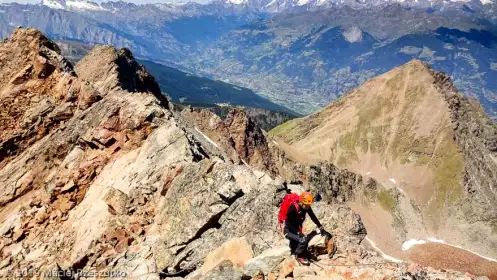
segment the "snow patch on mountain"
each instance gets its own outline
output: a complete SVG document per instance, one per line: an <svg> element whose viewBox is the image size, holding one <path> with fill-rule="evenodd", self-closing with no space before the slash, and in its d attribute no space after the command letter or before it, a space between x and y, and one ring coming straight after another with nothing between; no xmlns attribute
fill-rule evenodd
<svg viewBox="0 0 497 280"><path fill-rule="evenodd" d="M409 250L412 246L417 245L428 243L426 241L422 240L411 239L406 241L405 241L402 246L402 250L404 251Z"/></svg>
<svg viewBox="0 0 497 280"><path fill-rule="evenodd" d="M106 9L96 3L88 1L80 0L67 1L63 0L42 0L40 5L46 6L50 8L63 10L90 10L94 11L101 10L101 11L106 10Z"/></svg>
<svg viewBox="0 0 497 280"><path fill-rule="evenodd" d="M402 250L405 251L409 250L412 246L418 245L425 244L429 242L434 243L440 243L449 246L464 250L490 261L497 262L497 260L477 253L471 250L464 248L460 246L446 243L444 240L439 239L432 237L427 237L428 241L422 240L411 239L404 242L402 246Z"/></svg>
<svg viewBox="0 0 497 280"><path fill-rule="evenodd" d="M267 4L266 7L268 7L276 3L277 1L278 0L273 0Z"/></svg>
<svg viewBox="0 0 497 280"><path fill-rule="evenodd" d="M402 47L399 51L401 53L409 55L417 55L422 52L422 50L424 49L413 46L404 46L406 47Z"/></svg>
<svg viewBox="0 0 497 280"><path fill-rule="evenodd" d="M345 29L343 35L346 40L351 43L360 42L362 39L363 38L362 31L359 27L355 26Z"/></svg>
<svg viewBox="0 0 497 280"><path fill-rule="evenodd" d="M65 7L59 2L55 0L42 0L41 5L47 6L47 7L55 9L65 9Z"/></svg>
<svg viewBox="0 0 497 280"><path fill-rule="evenodd" d="M219 147L216 142L213 141L213 140L203 133L196 127L195 126L195 130L201 135L209 142L216 147Z"/></svg>
<svg viewBox="0 0 497 280"><path fill-rule="evenodd" d="M245 3L249 0L227 0L226 3L231 4L240 5Z"/></svg>
<svg viewBox="0 0 497 280"><path fill-rule="evenodd" d="M309 0L300 0L297 2L297 6L301 6L305 5L309 3Z"/></svg>
<svg viewBox="0 0 497 280"><path fill-rule="evenodd" d="M89 10L105 10L105 9L97 4L91 2L81 1L67 1L66 4L67 7L76 9Z"/></svg>

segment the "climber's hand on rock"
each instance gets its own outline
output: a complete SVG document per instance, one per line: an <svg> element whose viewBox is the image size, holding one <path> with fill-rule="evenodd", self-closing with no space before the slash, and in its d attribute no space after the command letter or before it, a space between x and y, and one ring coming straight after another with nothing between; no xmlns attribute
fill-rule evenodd
<svg viewBox="0 0 497 280"><path fill-rule="evenodd" d="M320 230L320 234L323 236L330 236L331 238L331 234L324 229L324 227L320 227L319 230Z"/></svg>

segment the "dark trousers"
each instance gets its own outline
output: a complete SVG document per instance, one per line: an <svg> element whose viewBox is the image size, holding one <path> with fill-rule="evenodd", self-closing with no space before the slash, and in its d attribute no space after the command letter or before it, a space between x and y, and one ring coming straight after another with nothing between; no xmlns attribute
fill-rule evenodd
<svg viewBox="0 0 497 280"><path fill-rule="evenodd" d="M290 242L290 247L292 256L293 254L298 256L307 253L307 249L309 241L318 234L316 231L313 231L306 236L305 242L300 242L301 236L303 236L302 233L298 232L296 233L289 231L287 227L284 227L284 235Z"/></svg>
<svg viewBox="0 0 497 280"><path fill-rule="evenodd" d="M300 242L300 237L299 233L294 233L289 231L287 227L284 227L284 235L290 242L290 246L291 254L299 255L305 252L307 248L307 242Z"/></svg>

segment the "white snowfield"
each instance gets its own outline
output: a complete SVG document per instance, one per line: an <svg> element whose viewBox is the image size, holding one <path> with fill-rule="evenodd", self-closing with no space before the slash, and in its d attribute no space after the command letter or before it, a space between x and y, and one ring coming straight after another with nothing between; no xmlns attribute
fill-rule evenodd
<svg viewBox="0 0 497 280"><path fill-rule="evenodd" d="M347 2L343 0L300 0L296 1L286 0L273 0L268 2L265 6L266 8L275 4L279 4L281 6L302 6L306 5L317 6L321 6L327 4L343 4ZM248 0L226 0L226 3L229 4L239 5L244 4L248 2ZM418 3L418 0L385 0L385 2L398 2L396 3L413 2ZM446 2L460 2L464 3L472 1L470 0L448 0ZM488 4L493 3L493 0L479 0L484 5ZM432 2L434 1L429 1Z"/></svg>
<svg viewBox="0 0 497 280"><path fill-rule="evenodd" d="M50 8L64 10L87 10L98 11L98 10L102 11L107 10L98 4L89 1L81 0L66 1L62 0L42 0L40 5L46 6Z"/></svg>
<svg viewBox="0 0 497 280"><path fill-rule="evenodd" d="M67 7L78 9L87 10L106 10L102 7L94 3L83 1L67 1L66 4Z"/></svg>
<svg viewBox="0 0 497 280"><path fill-rule="evenodd" d="M50 8L55 9L63 9L65 8L62 4L55 0L43 0L41 4Z"/></svg>
<svg viewBox="0 0 497 280"><path fill-rule="evenodd" d="M88 1L82 0L65 1L63 0L42 0L40 4L50 8L57 9L73 10L108 11L100 5L96 3ZM296 1L282 0L271 0L264 7L269 7L276 4L279 6L288 6L286 5L295 6L302 6L306 5L315 6L321 6L330 3L343 4L347 1L341 0L300 0ZM250 0L225 0L225 4L241 5L245 4ZM401 3L408 2L418 2L418 0L385 0L385 2L397 2ZM484 5L491 4L495 2L492 0L479 0ZM178 3L166 3L175 6L180 6L185 4L190 1L185 1ZM449 0L446 2L470 2L470 0ZM206 2L207 4L211 2Z"/></svg>
<svg viewBox="0 0 497 280"><path fill-rule="evenodd" d="M309 2L309 0L299 0L296 5L298 6L302 6L308 4Z"/></svg>
<svg viewBox="0 0 497 280"><path fill-rule="evenodd" d="M243 4L247 2L247 0L227 0L227 3L229 3L237 5Z"/></svg>

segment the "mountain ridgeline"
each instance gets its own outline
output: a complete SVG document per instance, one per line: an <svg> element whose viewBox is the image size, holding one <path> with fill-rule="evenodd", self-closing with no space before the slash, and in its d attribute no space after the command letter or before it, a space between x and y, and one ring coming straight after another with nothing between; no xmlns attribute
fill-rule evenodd
<svg viewBox="0 0 497 280"><path fill-rule="evenodd" d="M310 114L369 79L414 59L419 59L429 63L434 69L449 74L462 94L477 98L492 118L497 117L497 50L497 2L484 0L456 1L426 0L388 1L367 1L303 0L299 1L277 0L215 1L207 4L189 3L183 5L163 4L138 5L124 2L106 2L99 4L81 0L67 1L50 0L37 5L0 4L0 36L6 38L17 25L33 26L44 32L52 39L89 44L109 44L130 49L138 58L171 66L195 75L231 83L240 88L248 88L274 103L301 114Z"/></svg>
<svg viewBox="0 0 497 280"><path fill-rule="evenodd" d="M252 90L227 83L193 75L165 65L145 60L138 60L157 80L163 94L167 96L180 110L189 106L196 108L208 108L223 118L225 117L231 108L237 108L245 110L262 128L268 131L276 126L301 115L285 107L276 104L254 93ZM56 41L61 50L61 54L73 63L77 63L92 50L92 46L87 44L70 41Z"/></svg>

